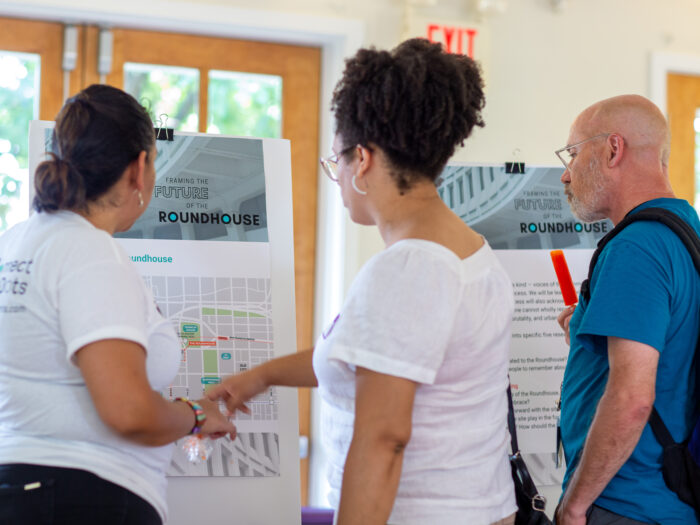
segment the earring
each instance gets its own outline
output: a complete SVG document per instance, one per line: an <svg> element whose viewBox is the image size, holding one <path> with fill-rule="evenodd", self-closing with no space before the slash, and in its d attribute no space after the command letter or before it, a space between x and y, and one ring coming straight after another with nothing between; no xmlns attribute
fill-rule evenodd
<svg viewBox="0 0 700 525"><path fill-rule="evenodd" d="M356 183L356 175L353 175L352 179L351 180L351 184L353 188L358 194L363 195L367 195L367 192L359 189Z"/></svg>
<svg viewBox="0 0 700 525"><path fill-rule="evenodd" d="M136 193L138 198L139 207L143 207L144 205L143 196L142 198L142 194L140 191Z"/></svg>

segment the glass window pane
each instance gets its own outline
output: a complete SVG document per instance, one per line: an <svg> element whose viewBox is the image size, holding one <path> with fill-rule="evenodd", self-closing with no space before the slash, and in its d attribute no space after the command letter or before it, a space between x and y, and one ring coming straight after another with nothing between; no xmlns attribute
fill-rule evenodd
<svg viewBox="0 0 700 525"><path fill-rule="evenodd" d="M209 72L207 132L243 136L251 136L269 138L281 138L282 108L282 78L278 76L214 70Z"/></svg>
<svg viewBox="0 0 700 525"><path fill-rule="evenodd" d="M160 125L180 131L187 131L194 132L198 131L199 115L199 70L192 68L176 67L136 63L124 63L124 89L138 100L143 106L147 108L155 124Z"/></svg>
<svg viewBox="0 0 700 525"><path fill-rule="evenodd" d="M28 136L29 122L38 118L39 111L40 71L40 55L10 52L0 50L0 232L28 217L29 211L28 164Z"/></svg>

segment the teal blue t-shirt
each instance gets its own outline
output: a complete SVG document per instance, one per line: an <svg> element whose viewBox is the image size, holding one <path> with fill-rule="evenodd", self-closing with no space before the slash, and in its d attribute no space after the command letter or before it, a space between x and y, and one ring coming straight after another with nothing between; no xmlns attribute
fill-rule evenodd
<svg viewBox="0 0 700 525"><path fill-rule="evenodd" d="M570 323L571 345L562 388L561 430L567 467L564 483L566 487L578 463L585 439L608 379L607 337L612 336L637 341L651 346L659 351L655 406L676 441L682 441L688 437L695 422L695 371L693 362L700 310L700 279L685 245L669 228L657 222L642 221L630 224L608 244L599 257L591 281L591 295L588 304L581 298ZM665 524L697 524L695 512L666 487L661 471L662 449L647 424L633 453L595 502L599 506L618 514L643 522ZM649 207L661 207L671 210L688 223L700 234L700 224L697 213L686 201L677 199L655 199L639 206L630 213Z"/></svg>

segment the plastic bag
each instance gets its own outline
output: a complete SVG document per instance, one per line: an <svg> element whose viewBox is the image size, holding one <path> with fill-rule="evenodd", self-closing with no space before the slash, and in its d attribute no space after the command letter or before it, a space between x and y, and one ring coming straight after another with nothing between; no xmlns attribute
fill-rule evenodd
<svg viewBox="0 0 700 525"><path fill-rule="evenodd" d="M199 435L192 435L184 437L182 443L182 448L187 458L191 463L196 464L202 463L207 461L213 452L213 446L212 441L210 438Z"/></svg>

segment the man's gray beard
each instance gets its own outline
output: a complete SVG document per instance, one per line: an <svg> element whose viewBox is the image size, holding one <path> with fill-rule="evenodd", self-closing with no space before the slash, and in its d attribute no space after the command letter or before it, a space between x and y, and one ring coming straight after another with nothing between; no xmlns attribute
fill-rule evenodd
<svg viewBox="0 0 700 525"><path fill-rule="evenodd" d="M589 194L588 203L584 203L573 194L569 193L570 205L571 210L574 216L582 222L589 223L598 221L607 218L604 213L600 210L602 201L606 190L598 170L599 166L597 158L593 156L589 163L587 172L583 176L590 177L595 183L593 191Z"/></svg>
<svg viewBox="0 0 700 525"><path fill-rule="evenodd" d="M573 215L582 222L586 223L590 223L605 219L606 217L603 213L597 210L589 209L576 197L572 195L569 203Z"/></svg>

